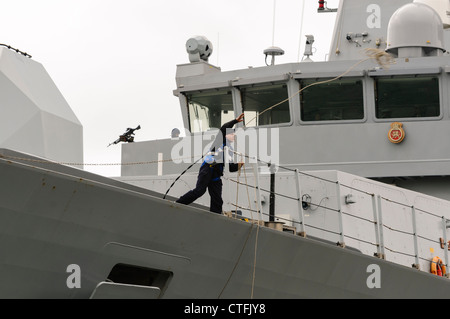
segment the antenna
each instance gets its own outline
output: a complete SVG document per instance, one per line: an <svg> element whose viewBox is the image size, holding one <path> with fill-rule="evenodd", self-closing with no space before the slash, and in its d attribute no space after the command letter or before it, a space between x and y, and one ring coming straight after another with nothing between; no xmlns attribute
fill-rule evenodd
<svg viewBox="0 0 450 319"><path fill-rule="evenodd" d="M304 13L305 4L306 0L303 0L302 9L301 22L299 36L299 42L298 53L298 57L297 62L299 62L300 58L301 46L302 40L302 31L303 27Z"/></svg>
<svg viewBox="0 0 450 319"><path fill-rule="evenodd" d="M264 50L263 52L265 55L265 61L266 65L270 65L267 62L267 56L272 56L271 65L275 65L275 56L279 55L283 55L285 52L281 48L274 46L275 28L275 20L276 14L275 16L276 6L276 0L274 0L273 13L273 23L272 42L272 46Z"/></svg>
<svg viewBox="0 0 450 319"><path fill-rule="evenodd" d="M285 53L281 48L273 46L270 47L264 50L266 65L268 65L267 62L267 57L268 55L272 56L271 65L274 65L275 63L275 56L282 55Z"/></svg>
<svg viewBox="0 0 450 319"><path fill-rule="evenodd" d="M272 46L274 46L275 29L275 25L276 11L276 0L274 0L273 9L273 22L272 39Z"/></svg>

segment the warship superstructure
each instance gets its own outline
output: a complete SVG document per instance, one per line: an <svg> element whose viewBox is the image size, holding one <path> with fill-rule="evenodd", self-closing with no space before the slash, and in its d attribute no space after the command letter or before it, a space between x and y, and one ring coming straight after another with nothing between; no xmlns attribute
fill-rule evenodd
<svg viewBox="0 0 450 319"><path fill-rule="evenodd" d="M328 62L312 62L313 35L307 35L305 57L301 63L277 64L276 57L284 51L274 46L265 50L267 66L226 72L208 62L213 46L205 37L197 36L186 41L189 63L178 65L174 95L178 97L186 133L166 139L122 144L122 172L119 178L106 178L72 166L80 159L26 149L26 144L1 146L0 155L0 252L0 298L423 298L447 298L450 292L448 264L450 217L450 148L445 140L450 134L449 56L447 52L450 1L340 0ZM203 157L221 125L243 112L246 120L236 129L237 142L228 150L229 160L245 162L244 168L235 174L225 170L223 178L224 211L222 215L209 212L208 195L191 205L176 204L175 199L194 186ZM9 95L7 108L14 108L20 98L39 88L38 73L47 76L36 62L19 53L0 48L1 91ZM18 83L10 71L28 65L20 74L30 90L10 91L6 83ZM68 107L56 88L49 81L46 88L64 109ZM318 12L331 12L324 1L318 1ZM78 124L72 113L64 112L75 129Z"/></svg>

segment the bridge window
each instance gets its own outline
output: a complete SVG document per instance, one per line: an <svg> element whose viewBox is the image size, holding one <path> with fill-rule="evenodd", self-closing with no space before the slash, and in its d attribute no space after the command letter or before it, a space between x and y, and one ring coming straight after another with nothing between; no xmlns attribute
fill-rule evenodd
<svg viewBox="0 0 450 319"><path fill-rule="evenodd" d="M437 76L421 76L383 77L375 78L376 118L402 118L425 117L435 117L440 115L439 81Z"/></svg>
<svg viewBox="0 0 450 319"><path fill-rule="evenodd" d="M242 105L245 115L244 120L247 127L284 123L288 123L291 121L290 116L287 85L285 84L266 85L256 85L249 87L244 87L240 88ZM283 102L269 110L267 109L281 102Z"/></svg>
<svg viewBox="0 0 450 319"><path fill-rule="evenodd" d="M364 118L364 111L363 88L362 79L352 78L342 78L333 81L312 85L315 83L331 80L322 78L320 79L304 79L300 80L301 88L306 88L300 93L301 107L301 121L326 121L349 120L359 120Z"/></svg>
<svg viewBox="0 0 450 319"><path fill-rule="evenodd" d="M233 107L232 92L229 90L219 89L221 90L211 90L186 93L188 108L188 113L191 133L207 131L211 129L218 129L225 123L235 118Z"/></svg>

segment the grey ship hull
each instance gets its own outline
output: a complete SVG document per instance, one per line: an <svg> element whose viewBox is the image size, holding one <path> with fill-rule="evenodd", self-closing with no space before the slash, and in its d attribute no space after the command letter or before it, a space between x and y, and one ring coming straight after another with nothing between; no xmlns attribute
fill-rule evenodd
<svg viewBox="0 0 450 319"><path fill-rule="evenodd" d="M395 264L329 243L285 233L246 222L211 213L199 207L179 205L171 201L160 199L161 195L117 181L65 166L8 159L0 157L0 298L89 298L99 283L104 282L115 264L135 265L170 274L160 285L161 292L154 297L165 298L251 298L257 298L444 298L450 294L450 283L447 279ZM369 275L367 267L373 264L380 265L381 288L368 288L367 281ZM67 281L71 274L66 267L73 264L79 265L81 274L81 288L68 288ZM21 157L26 155L0 149L0 154Z"/></svg>

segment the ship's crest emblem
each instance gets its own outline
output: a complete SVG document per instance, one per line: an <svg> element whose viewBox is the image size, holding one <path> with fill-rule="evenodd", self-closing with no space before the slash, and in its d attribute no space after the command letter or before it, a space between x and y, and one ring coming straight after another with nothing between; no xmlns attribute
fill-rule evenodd
<svg viewBox="0 0 450 319"><path fill-rule="evenodd" d="M402 142L405 136L405 132L403 128L402 129L403 124L399 122L395 122L391 124L391 128L388 133L388 137L391 143L398 143Z"/></svg>

